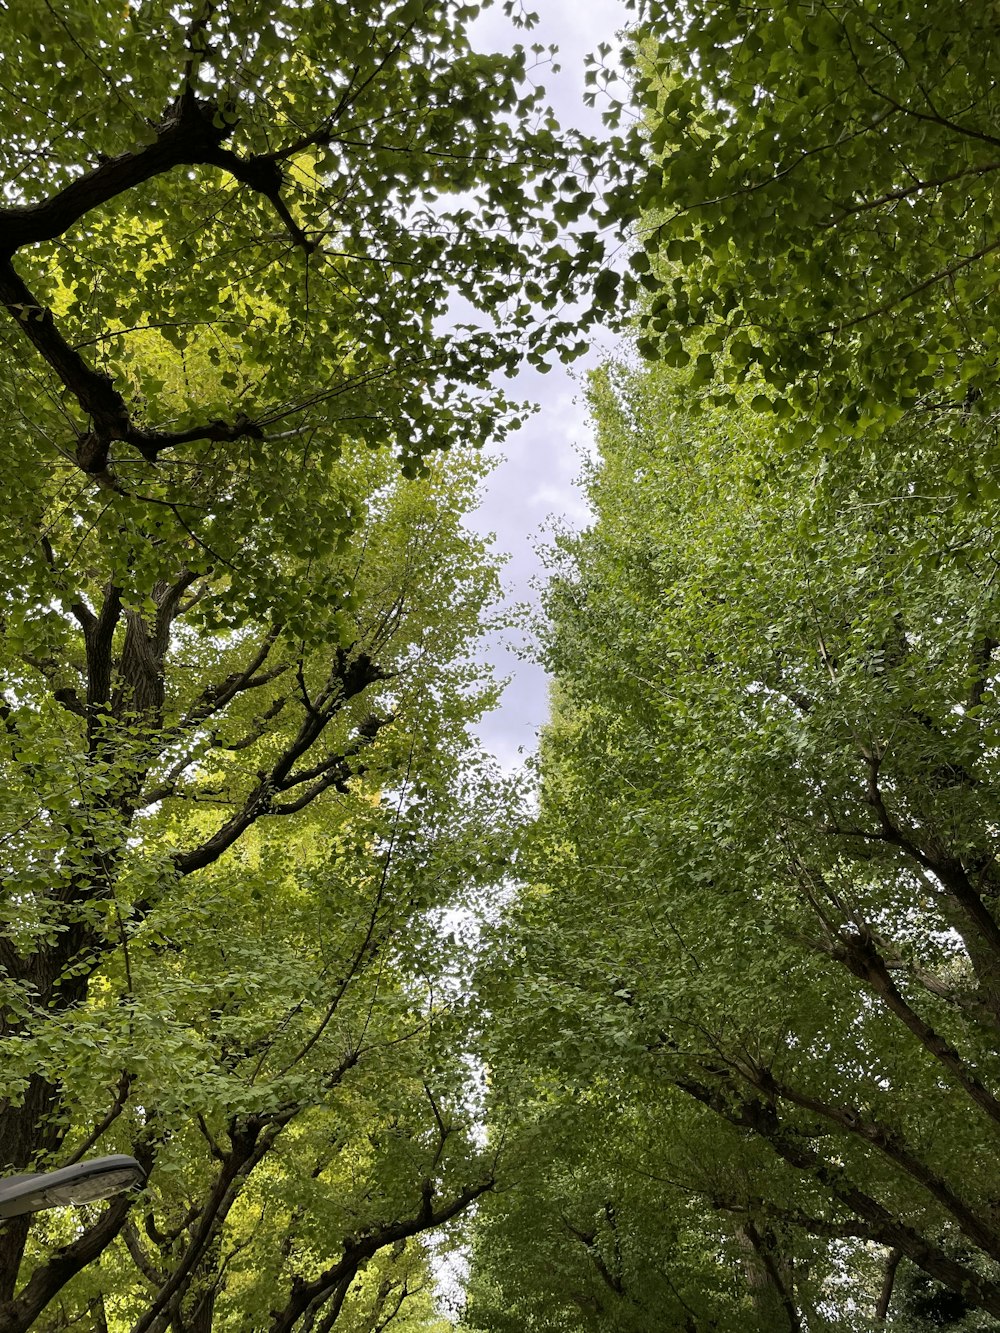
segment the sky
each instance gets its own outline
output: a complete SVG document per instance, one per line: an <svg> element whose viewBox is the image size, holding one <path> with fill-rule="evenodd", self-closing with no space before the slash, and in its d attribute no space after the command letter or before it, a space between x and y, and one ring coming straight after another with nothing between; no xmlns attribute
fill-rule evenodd
<svg viewBox="0 0 1000 1333"><path fill-rule="evenodd" d="M579 526L587 522L587 509L575 481L592 439L584 399L586 374L613 346L610 338L568 369L556 363L545 376L527 367L508 388L513 396L538 404L539 410L503 445L503 459L489 479L481 508L469 522L479 532L496 532L496 547L508 557L502 576L508 604L538 599L532 587L544 576L537 551L553 521ZM479 49L504 50L519 42L558 45L560 73L545 69L540 77L561 125L599 132L601 112L584 106L584 58L603 41L616 46L615 35L627 22L623 0L533 0L525 6L539 13L539 25L527 33L513 28L498 2L478 19L473 31ZM511 677L500 708L486 717L480 729L481 740L509 772L534 748L538 731L548 715L547 683L542 669L504 646L515 634L492 637L484 648L500 677Z"/></svg>

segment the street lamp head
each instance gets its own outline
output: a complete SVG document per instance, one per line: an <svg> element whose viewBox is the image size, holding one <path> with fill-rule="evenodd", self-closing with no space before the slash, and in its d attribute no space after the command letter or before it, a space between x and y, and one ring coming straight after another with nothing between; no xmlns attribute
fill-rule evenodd
<svg viewBox="0 0 1000 1333"><path fill-rule="evenodd" d="M137 1160L131 1156L116 1154L79 1163L50 1172L28 1173L0 1179L0 1220L47 1209L98 1201L145 1184L145 1172Z"/></svg>

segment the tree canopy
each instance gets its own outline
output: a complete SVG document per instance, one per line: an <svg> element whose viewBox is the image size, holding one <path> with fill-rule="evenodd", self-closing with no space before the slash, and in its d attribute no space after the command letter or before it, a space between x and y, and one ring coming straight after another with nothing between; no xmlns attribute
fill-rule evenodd
<svg viewBox="0 0 1000 1333"><path fill-rule="evenodd" d="M471 766L468 725L491 695L465 658L492 581L478 543L459 526L478 468L459 457L421 484L393 481L391 459L364 454L352 468L361 519L343 550L314 563L313 579L348 589L336 622L340 636L312 646L276 619L220 628L212 603L227 604L231 573L183 570L146 590L118 586L108 567L70 570L60 557L79 529L71 517L51 532L51 602L4 646L9 697L4 713L5 981L3 1156L13 1168L72 1161L99 1148L132 1151L152 1175L135 1226L127 1197L98 1213L75 1234L59 1216L39 1218L28 1239L25 1219L6 1225L4 1328L62 1327L90 1309L95 1326L142 1328L292 1327L327 1303L343 1304L358 1270L379 1251L445 1220L490 1184L491 1167L468 1137L460 1090L467 1081L450 1018L453 967L438 924L441 910L466 902L503 852L468 803L486 817L497 799ZM101 1265L65 1290L67 1282L103 1253ZM60 1316L38 1322L56 1296ZM125 1250L106 1250L120 1232Z"/></svg>
<svg viewBox="0 0 1000 1333"><path fill-rule="evenodd" d="M646 158L638 183L620 191L614 205L634 217L641 210L642 247L633 258L634 274L651 293L643 318L643 347L677 366L690 356L702 384L721 368L730 384L752 374L760 407L776 414L783 431L801 445L817 435L828 449L840 441L871 439L911 408L960 423L993 390L996 354L993 312L997 246L992 227L997 166L996 85L989 9L958 3L780 3L763 7L726 0L689 4L642 0L631 58L643 117L634 134L635 154ZM967 487L992 486L991 468L972 458L963 473Z"/></svg>
<svg viewBox="0 0 1000 1333"><path fill-rule="evenodd" d="M483 975L495 1116L516 1163L509 1191L483 1201L473 1254L468 1318L475 1329L838 1329L991 1327L1000 1314L997 1196L996 632L995 331L992 122L996 83L987 14L956 5L645 2L626 54L638 100L622 142L636 175L604 196L611 214L632 220L637 244L622 288L636 300L637 350L649 367L611 366L593 386L600 455L587 477L594 525L555 552L544 653L556 685L540 762L540 808L516 896Z"/></svg>
<svg viewBox="0 0 1000 1333"><path fill-rule="evenodd" d="M532 53L480 54L467 35L479 6L419 0L329 6L288 3L7 5L0 91L5 189L0 215L0 299L7 312L0 397L7 461L0 487L6 558L0 575L2 840L0 1170L42 1170L104 1151L132 1151L150 1176L140 1201L11 1220L0 1227L0 1329L312 1329L430 1319L427 1254L412 1239L459 1216L494 1181L495 1154L476 1145L465 1047L454 1018L464 964L449 931L502 860L503 798L479 759L469 728L494 694L470 652L495 586L483 545L461 525L482 471L473 446L503 436L519 415L491 378L528 359L577 350L581 319L559 317L602 251L598 237L565 230L589 206L598 150L558 128L528 70Z"/></svg>
<svg viewBox="0 0 1000 1333"><path fill-rule="evenodd" d="M997 553L993 15L960 5L638 0L624 58L635 100L607 103L608 146L559 129L532 74L543 48L484 55L468 38L479 5L436 0L10 3L0 77L5 189L0 210L5 559L0 575L0 1173L42 1171L110 1151L134 1154L148 1179L134 1195L0 1222L0 1333L441 1332L438 1248L470 1259L463 1327L488 1333L819 1333L986 1328L1000 1318L997 780ZM497 692L473 651L497 589L494 561L464 523L484 471L476 446L505 438L522 413L497 385L518 365L581 355L597 313L632 301L636 344L590 382L599 449L585 476L594 523L556 541L539 643L554 682L534 814L480 754L472 729ZM588 74L594 97L613 85L604 44ZM605 245L609 227L630 234L628 267Z"/></svg>
<svg viewBox="0 0 1000 1333"><path fill-rule="evenodd" d="M881 1252L995 1316L1000 1308L995 1217L997 938L993 909L996 565L984 548L997 516L983 504L962 523L937 498L949 462L930 426L893 436L896 455L864 469L789 459L754 412L692 407L684 371L612 372L595 391L602 455L590 481L594 528L562 544L550 597L554 714L542 751L541 814L493 995L499 1019L492 1037L499 1103L513 1097L528 1135L543 1133L558 1184L539 1203L561 1256L551 1262L578 1309L568 1328L650 1327L717 1328L869 1328L879 1301ZM489 1205L482 1261L503 1302L515 1299L495 1258L521 1213L500 1198ZM537 1287L515 1279L537 1327L547 1328L554 1286L541 1256ZM562 1133L532 1127L588 1115L603 1127ZM600 1270L620 1246L617 1286ZM836 1295L851 1280L860 1294L853 1306Z"/></svg>
<svg viewBox="0 0 1000 1333"><path fill-rule="evenodd" d="M3 100L6 201L0 219L5 269L1 296L14 321L7 335L20 375L8 376L7 396L49 400L48 432L85 474L124 491L148 481L161 500L199 502L187 484L198 459L253 459L276 495L301 446L299 431L319 432L316 465L349 443L391 444L409 470L460 432L475 438L504 427L503 404L489 388L488 374L567 337L568 323L534 318L523 284L551 303L570 294L593 251L568 250L546 205L559 191L558 221L578 216L587 205L586 180L597 164L591 144L559 135L538 89L526 83L526 51L496 57L473 52L464 29L479 7L412 0L326 9L281 2L246 7L208 0L190 5L13 7ZM21 470L33 468L36 451L54 447L37 427L22 444ZM74 98L72 116L47 94L54 70ZM462 327L447 324L457 294L472 315ZM169 351L187 374L171 380L162 362Z"/></svg>

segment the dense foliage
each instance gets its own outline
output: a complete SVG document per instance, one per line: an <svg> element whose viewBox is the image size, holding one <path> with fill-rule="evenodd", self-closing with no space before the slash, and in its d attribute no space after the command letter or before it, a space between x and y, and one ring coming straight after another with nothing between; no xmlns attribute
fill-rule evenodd
<svg viewBox="0 0 1000 1333"><path fill-rule="evenodd" d="M639 108L625 139L641 179L608 195L609 209L634 219L638 239L624 290L639 296L637 348L649 368L611 367L593 386L600 455L587 478L594 525L555 551L545 652L556 686L540 762L541 804L518 895L484 976L495 1121L515 1164L510 1188L481 1203L467 1313L474 1329L853 1330L993 1327L1000 1316L997 1029L1000 1019L996 771L998 645L994 209L996 80L988 10L947 5L641 2L629 51Z"/></svg>
<svg viewBox="0 0 1000 1333"><path fill-rule="evenodd" d="M997 914L997 547L993 17L964 5L638 0L626 59L637 104L607 104L617 163L555 125L521 50L489 57L469 46L477 5L428 0L45 4L9 0L0 75L5 190L0 215L5 556L0 576L0 1001L0 1172L43 1170L114 1150L135 1154L149 1178L137 1196L0 1223L0 1333L306 1333L440 1330L430 1233L458 1255L474 1216L465 1326L494 1333L865 1333L876 1328L985 1330L1000 1319L1000 921ZM589 322L621 292L636 302L638 364L607 366L591 386L600 450L587 475L593 526L556 546L542 638L555 689L540 758L540 807L509 871L517 795L488 773L470 731L494 693L469 653L495 587L485 548L462 525L482 472L473 447L517 423L495 375L585 350ZM595 210L636 236L627 274L606 266Z"/></svg>
<svg viewBox="0 0 1000 1333"><path fill-rule="evenodd" d="M674 371L613 372L595 395L602 454L589 486L597 521L585 536L564 541L550 598L552 663L559 686L542 756L542 806L530 872L493 994L504 1021L494 1029L499 1103L514 1097L531 1139L547 1121L594 1117L601 1128L545 1137L560 1146L549 1189L531 1182L515 1207L495 1199L482 1243L488 1273L531 1196L562 1257L552 1262L579 1310L567 1327L800 1328L868 1328L878 1306L883 1258L912 1267L996 1317L1000 1311L997 1151L998 930L994 919L997 593L993 537L1000 514L984 504L962 520L949 502L948 460L932 430L912 423L888 451L842 465L788 460L753 413L692 411L690 384ZM558 1328L548 1275L525 1264L538 1286L516 1285L538 1328ZM622 1247L617 1286L578 1248L587 1234L612 1274L606 1209L613 1210ZM677 1308L656 1292L671 1282Z"/></svg>
<svg viewBox="0 0 1000 1333"><path fill-rule="evenodd" d="M783 0L763 7L736 0L639 0L633 53L643 120L632 147L647 163L640 182L615 201L624 212L643 211L643 245L633 259L634 274L652 293L644 318L643 347L674 366L691 359L696 382L710 381L714 367L727 373L715 390L723 396L749 372L756 376L755 396L799 445L817 435L828 449L852 437L871 439L912 407L947 421L981 405L995 383L996 175L998 168L997 87L991 7L954 1L817 3ZM973 458L964 467L968 489L995 484Z"/></svg>
<svg viewBox="0 0 1000 1333"><path fill-rule="evenodd" d="M467 725L489 698L464 657L493 581L477 544L459 525L477 469L459 457L423 483L393 482L391 461L367 454L337 479L355 488L359 527L338 554L314 562L313 579L345 589L334 638L311 647L278 620L221 628L232 585L226 569L156 582L138 605L85 543L87 569L69 570L61 554L81 537L71 516L50 528L51 599L5 647L9 699L3 745L5 870L11 887L5 905L4 1153L13 1166L61 1163L98 1150L132 1150L153 1174L133 1221L128 1197L94 1215L79 1235L59 1213L41 1216L27 1241L20 1292L4 1307L5 1327L62 1327L85 1309L114 1328L288 1327L329 1300L342 1303L359 1268L378 1250L448 1218L491 1182L491 1166L466 1135L461 1090L468 1080L449 1017L454 966L438 924L440 911L468 901L499 853L469 805L474 788L484 818L496 799L470 766ZM61 1296L58 1317L40 1315L54 1294L121 1231L123 1245ZM11 1222L4 1238L10 1255L25 1243L25 1227Z"/></svg>
<svg viewBox="0 0 1000 1333"><path fill-rule="evenodd" d="M134 1152L151 1177L141 1200L12 1220L0 1227L0 1329L155 1330L359 1328L431 1318L427 1254L406 1242L462 1213L493 1182L494 1164L469 1131L471 1073L452 1017L462 963L448 926L495 868L504 807L477 760L468 727L493 696L468 656L494 582L481 546L461 527L480 472L468 448L517 420L491 375L579 344L578 327L552 313L599 258L599 240L559 233L588 208L595 152L583 139L561 136L528 72L529 54L480 55L465 32L479 6L420 0L304 5L287 0L48 4L5 4L0 83L4 193L0 216L0 300L8 313L0 387L6 462L0 481L5 560L0 576L0 822L5 881L0 907L0 1172L43 1170L111 1150Z"/></svg>

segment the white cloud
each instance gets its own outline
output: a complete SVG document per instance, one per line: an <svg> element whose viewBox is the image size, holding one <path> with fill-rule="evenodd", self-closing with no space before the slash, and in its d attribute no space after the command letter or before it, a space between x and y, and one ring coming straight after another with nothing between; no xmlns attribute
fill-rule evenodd
<svg viewBox="0 0 1000 1333"><path fill-rule="evenodd" d="M526 369L509 388L514 396L538 403L541 408L505 446L504 457L490 479L482 507L471 523L480 532L496 532L498 549L510 555L503 577L507 600L512 604L534 599L532 585L543 577L535 549L553 519L578 527L587 522L588 510L575 484L582 461L593 447L585 400L585 370L598 364L611 345L610 338L570 371L555 364L547 376ZM628 20L623 0L536 0L525 6L538 11L540 24L529 32L513 28L498 4L484 12L474 27L474 38L480 49L507 50L516 43L558 45L560 73L543 70L537 74L562 124L595 133L601 130L600 113L583 105L585 59L602 41L616 45L616 34ZM513 676L500 709L485 719L480 734L506 770L517 767L521 750L533 750L536 733L546 718L548 707L547 681L541 669L518 658L494 638L485 647L500 676Z"/></svg>

